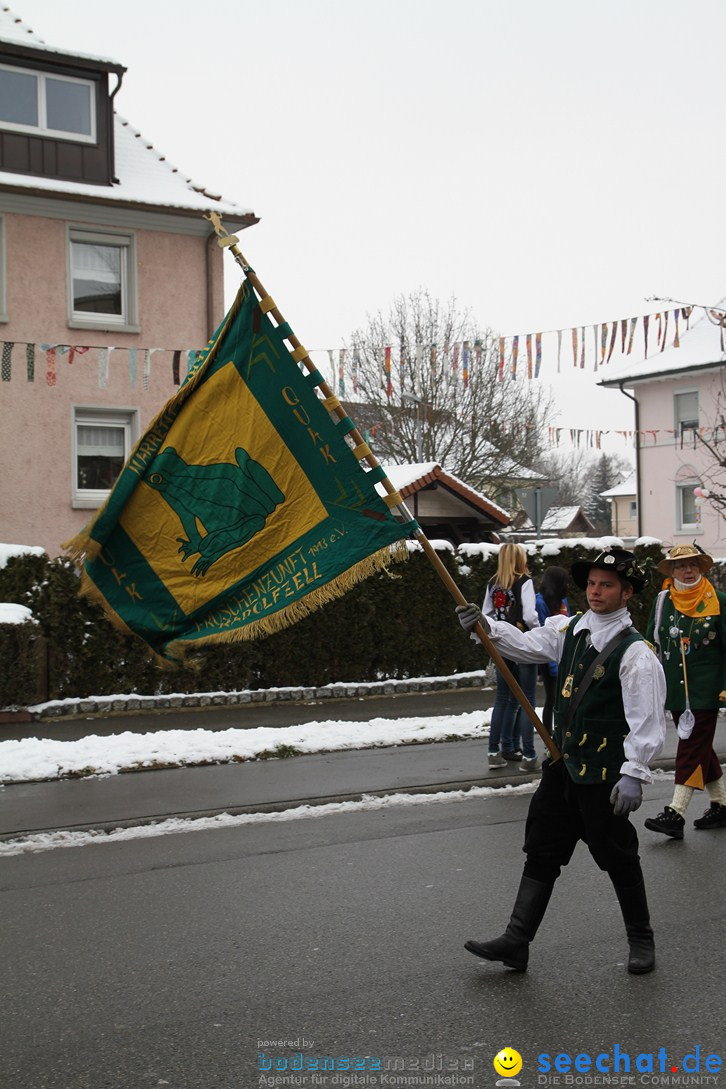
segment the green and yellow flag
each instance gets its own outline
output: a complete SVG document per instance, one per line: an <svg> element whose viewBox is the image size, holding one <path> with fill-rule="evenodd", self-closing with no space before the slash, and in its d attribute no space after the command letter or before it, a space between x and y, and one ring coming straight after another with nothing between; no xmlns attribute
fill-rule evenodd
<svg viewBox="0 0 726 1089"><path fill-rule="evenodd" d="M113 621L142 637L155 653L174 660L189 647L207 642L255 638L285 628L407 552L401 541L419 529L415 520L398 521L374 486L385 476L381 467L365 470L345 437L355 427L350 419L336 420L315 388L324 382L319 372L304 372L284 342L285 327L276 327L261 308L251 285L245 280L231 310L187 379L136 445L98 516L66 548L84 558L83 591L101 602Z"/></svg>

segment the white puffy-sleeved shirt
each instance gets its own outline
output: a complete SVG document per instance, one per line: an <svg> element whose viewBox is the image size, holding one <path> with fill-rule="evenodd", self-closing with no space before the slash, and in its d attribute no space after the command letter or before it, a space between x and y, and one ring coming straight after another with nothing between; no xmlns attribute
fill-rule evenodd
<svg viewBox="0 0 726 1089"><path fill-rule="evenodd" d="M648 764L659 755L665 740L666 728L664 709L666 690L665 675L656 655L645 641L639 640L627 648L622 657L619 671L625 715L630 731L624 741L625 761L619 771L645 782L653 782ZM591 643L598 652L620 631L632 626L632 620L627 608L608 614L595 614L589 610L578 618L568 618L558 615L548 617L543 626L524 632L505 622L484 619L491 638L503 656L518 662L559 662L568 625L575 623L574 634L585 629L589 630Z"/></svg>

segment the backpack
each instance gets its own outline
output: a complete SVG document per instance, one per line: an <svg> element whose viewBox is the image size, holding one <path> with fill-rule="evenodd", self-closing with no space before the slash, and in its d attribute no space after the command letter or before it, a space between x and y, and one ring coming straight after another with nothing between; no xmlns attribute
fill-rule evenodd
<svg viewBox="0 0 726 1089"><path fill-rule="evenodd" d="M504 621L524 630L521 594L522 583L530 576L522 575L517 578L511 588L504 588L496 584L493 578L489 585L494 613L494 619Z"/></svg>

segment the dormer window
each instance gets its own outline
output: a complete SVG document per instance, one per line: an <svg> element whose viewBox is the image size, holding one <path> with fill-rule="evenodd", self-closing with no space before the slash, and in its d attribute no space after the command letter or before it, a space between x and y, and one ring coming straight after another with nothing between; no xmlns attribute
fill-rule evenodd
<svg viewBox="0 0 726 1089"><path fill-rule="evenodd" d="M4 65L0 65L0 129L93 144L96 140L95 85L93 81L79 79Z"/></svg>

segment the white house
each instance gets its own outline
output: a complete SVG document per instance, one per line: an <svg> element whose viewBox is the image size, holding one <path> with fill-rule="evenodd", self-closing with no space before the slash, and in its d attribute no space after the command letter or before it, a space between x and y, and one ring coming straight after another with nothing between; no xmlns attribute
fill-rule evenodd
<svg viewBox="0 0 726 1089"><path fill-rule="evenodd" d="M700 506L693 488L710 486L719 469L704 443L716 441L726 448L726 438L721 413L725 411L724 386L726 330L716 323L720 314L726 319L726 313L695 308L689 318L690 328L685 328L684 313L680 311L680 346L674 346L672 332L663 348L654 345L648 357L632 362L628 360L608 370L600 385L619 389L633 401L636 438L636 534L656 537L670 544L695 542L716 557L726 557L726 523L720 513L707 503Z"/></svg>
<svg viewBox="0 0 726 1089"><path fill-rule="evenodd" d="M603 497L609 499L611 503L611 525L613 534L625 540L638 537L637 501L637 487L635 471L617 485L598 494Z"/></svg>

